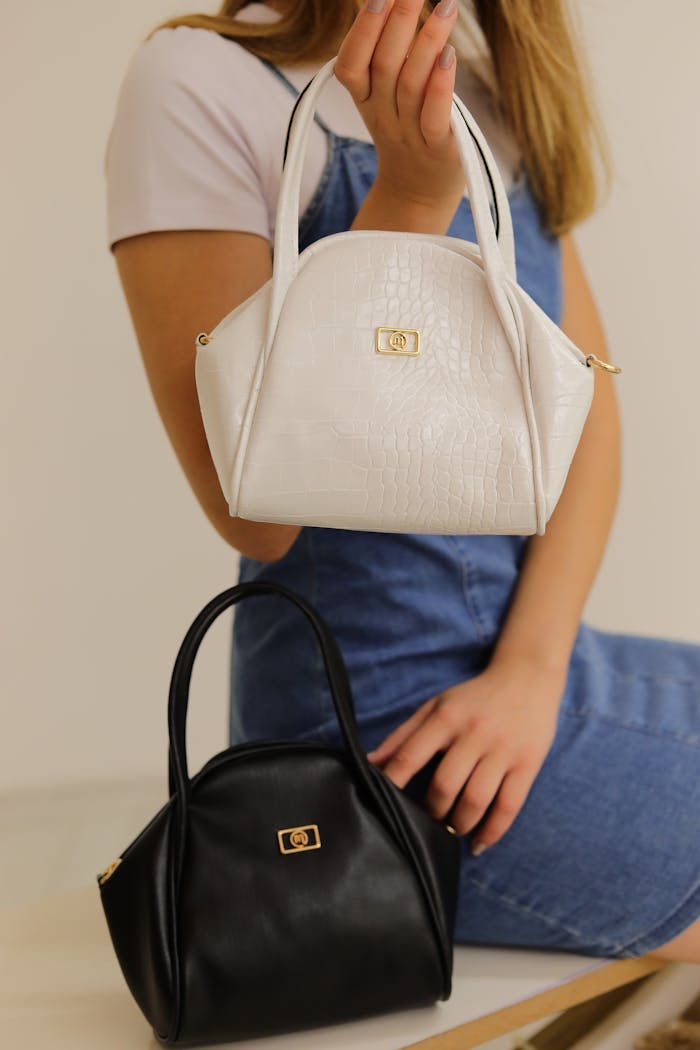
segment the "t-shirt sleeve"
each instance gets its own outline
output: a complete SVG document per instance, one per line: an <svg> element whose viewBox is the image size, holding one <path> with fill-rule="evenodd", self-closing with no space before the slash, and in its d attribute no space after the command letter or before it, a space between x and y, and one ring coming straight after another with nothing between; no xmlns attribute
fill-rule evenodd
<svg viewBox="0 0 700 1050"><path fill-rule="evenodd" d="M181 27L161 29L133 52L120 88L114 117L103 157L107 196L107 231L110 250L119 238L150 231L180 229L216 229L249 231L271 239L270 219L252 132L250 107L244 96L237 106L234 55L216 48L208 32Z"/></svg>

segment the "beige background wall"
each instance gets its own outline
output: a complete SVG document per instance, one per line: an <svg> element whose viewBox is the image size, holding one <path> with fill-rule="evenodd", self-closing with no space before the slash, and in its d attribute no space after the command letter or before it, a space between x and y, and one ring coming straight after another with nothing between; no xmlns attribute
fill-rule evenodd
<svg viewBox="0 0 700 1050"><path fill-rule="evenodd" d="M128 57L143 33L162 17L198 6L174 1L90 4L83 0L27 0L4 13L2 54L2 307L4 354L2 393L2 733L0 737L0 791L50 784L165 774L165 706L172 663L185 630L202 605L234 580L236 554L215 534L186 485L155 411L106 241L102 157L116 94ZM700 80L696 53L700 16L697 0L673 0L662 8L655 0L578 0L616 168L616 183L608 204L579 231L578 240L610 338L611 356L625 367L618 383L625 433L623 491L605 560L584 613L589 622L607 629L671 635L700 642L698 526L698 475L700 360L697 334L700 149L695 131ZM191 744L192 768L226 744L226 679L230 617L228 612L212 629L195 668Z"/></svg>

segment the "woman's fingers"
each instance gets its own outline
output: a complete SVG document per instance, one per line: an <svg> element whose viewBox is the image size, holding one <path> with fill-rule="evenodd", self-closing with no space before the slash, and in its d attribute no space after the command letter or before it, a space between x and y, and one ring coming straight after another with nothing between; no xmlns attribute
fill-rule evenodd
<svg viewBox="0 0 700 1050"><path fill-rule="evenodd" d="M453 0L441 0L416 36L416 28L424 0L386 0L382 10L373 10L372 0L368 1L359 13L339 49L334 72L351 93L356 103L365 102L371 95L374 104L398 119L400 114L417 125L424 95L439 56L443 50L456 17L457 5ZM450 79L448 74L438 79Z"/></svg>
<svg viewBox="0 0 700 1050"><path fill-rule="evenodd" d="M447 751L434 772L425 796L425 802L431 813L438 820L444 819L453 806L471 773L483 754L483 740L480 744L473 732L461 734Z"/></svg>
<svg viewBox="0 0 700 1050"><path fill-rule="evenodd" d="M466 834L480 821L493 801L501 785L508 768L507 756L503 752L495 751L484 755L473 769L462 791L450 820L451 824L459 834Z"/></svg>
<svg viewBox="0 0 700 1050"><path fill-rule="evenodd" d="M502 837L512 824L522 807L534 781L535 773L530 769L523 767L513 767L505 777L500 787L495 805L484 825L476 834L476 840L486 846L492 845Z"/></svg>
<svg viewBox="0 0 700 1050"><path fill-rule="evenodd" d="M443 706L437 705L430 712L428 716L415 731L408 736L392 754L383 771L398 787L403 788L411 779L434 755L437 751L446 749L454 738L454 728L450 721L450 715Z"/></svg>
<svg viewBox="0 0 700 1050"><path fill-rule="evenodd" d="M407 60L407 55L414 42L419 15L423 5L423 0L395 0L371 60L371 94L373 99L384 112L399 116L397 97L397 80Z"/></svg>
<svg viewBox="0 0 700 1050"><path fill-rule="evenodd" d="M451 136L451 117L455 78L455 51L452 45L446 45L445 51L440 56L432 71L419 119L419 126L426 145L432 150L439 150L449 143Z"/></svg>
<svg viewBox="0 0 700 1050"><path fill-rule="evenodd" d="M429 716L437 703L438 696L429 699L423 704L406 720L402 723L385 738L376 749L368 753L374 763L381 763L390 757L396 750Z"/></svg>
<svg viewBox="0 0 700 1050"><path fill-rule="evenodd" d="M377 182L392 195L435 208L442 215L453 201L455 209L463 194L465 179L456 139L451 133L452 99L457 64L453 48L445 43L459 11L455 0L441 0L416 33L425 0L386 0L382 8L372 0L367 0L341 44L334 65L335 76L347 89L358 108L375 146L377 155ZM449 60L447 64L440 65L441 54Z"/></svg>
<svg viewBox="0 0 700 1050"><path fill-rule="evenodd" d="M376 13L367 2L358 14L352 26L341 43L334 68L334 75L347 89L356 103L361 104L367 100L371 90L370 65L376 47L393 6L394 0L386 0L384 8Z"/></svg>
<svg viewBox="0 0 700 1050"><path fill-rule="evenodd" d="M399 116L419 125L424 104L429 105L428 127L434 126L438 115L444 127L446 108L447 124L446 130L449 134L449 121L455 70L454 49L447 41L455 21L457 9L456 5L447 15L441 14L441 4L438 4L417 35L409 55L401 69L396 88L397 105ZM443 66L438 62L448 60ZM450 105L445 106L446 100Z"/></svg>

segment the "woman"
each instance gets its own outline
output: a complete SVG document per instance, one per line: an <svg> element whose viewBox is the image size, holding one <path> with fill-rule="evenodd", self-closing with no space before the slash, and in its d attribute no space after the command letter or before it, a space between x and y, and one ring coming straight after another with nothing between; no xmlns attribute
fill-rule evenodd
<svg viewBox="0 0 700 1050"><path fill-rule="evenodd" d="M579 619L604 551L620 487L619 418L611 375L596 371L594 401L559 502L543 536L391 534L254 522L230 517L207 448L194 385L193 336L210 328L269 278L282 149L293 99L323 61L338 53L335 73L319 101L302 184L300 248L341 229L397 229L475 237L449 117L452 93L456 88L486 132L506 181L514 224L519 282L580 347L606 361L606 339L570 232L596 202L591 145L597 133L563 9L557 0L482 0L473 7L444 0L433 9L419 0L279 0L266 4L227 0L219 16L175 19L154 31L133 56L121 93L107 157L110 238L157 407L187 478L212 525L240 555L239 579L275 578L308 597L332 627L348 665L361 737L373 761L461 835L463 862L455 941L526 945L612 957L653 955L700 963L700 644L595 630ZM342 747L318 650L302 617L287 603L257 596L235 607L231 656L231 742L263 737L316 737Z"/></svg>

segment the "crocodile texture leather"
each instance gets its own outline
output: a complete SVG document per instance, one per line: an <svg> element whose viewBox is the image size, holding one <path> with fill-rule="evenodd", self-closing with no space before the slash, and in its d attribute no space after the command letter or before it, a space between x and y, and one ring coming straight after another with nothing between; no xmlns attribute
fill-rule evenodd
<svg viewBox="0 0 700 1050"><path fill-rule="evenodd" d="M448 236L398 231L352 230L320 238L299 254L297 238L299 191L304 149L318 94L333 71L335 58L323 65L301 94L291 119L276 222L272 278L218 323L205 344L196 343L196 383L208 444L231 515L254 520L389 532L542 534L560 495L593 397L593 377L585 356L516 281L509 200L487 144L462 100L453 95L452 124L464 170L478 244ZM381 354L374 349L377 327L419 330L420 354L412 356ZM477 144L493 189L499 233L494 228Z"/></svg>

